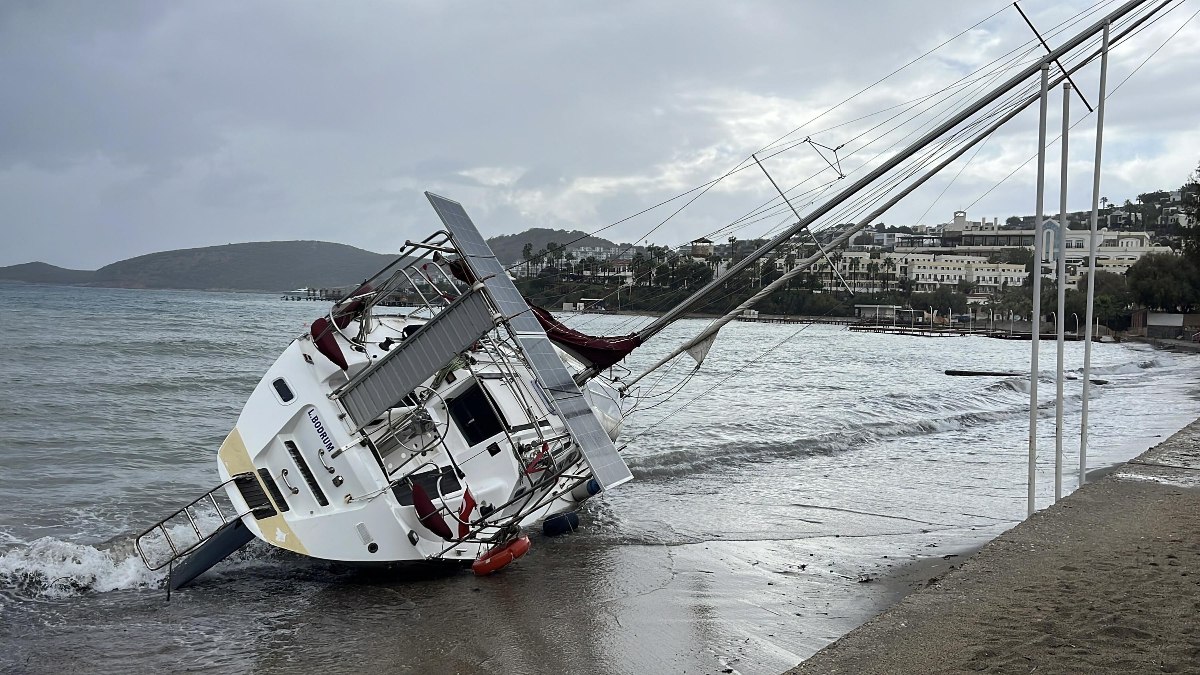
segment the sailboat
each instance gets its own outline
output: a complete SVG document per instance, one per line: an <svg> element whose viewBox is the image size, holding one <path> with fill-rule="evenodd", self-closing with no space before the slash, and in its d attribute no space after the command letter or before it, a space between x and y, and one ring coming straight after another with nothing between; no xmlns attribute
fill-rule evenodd
<svg viewBox="0 0 1200 675"><path fill-rule="evenodd" d="M431 561L468 566L479 575L495 573L530 550L529 529L540 527L548 536L571 531L580 524L576 511L589 498L633 479L617 448L624 420L622 399L642 377L686 352L700 367L721 327L816 263L1033 103L1044 99L1047 89L1107 51L1109 26L1145 1L1131 0L946 119L803 216L775 186L798 220L644 328L630 335L598 338L573 330L523 297L460 202L425 193L442 227L421 241L408 241L395 260L337 302L291 343L262 377L217 453L218 486L142 532L134 543L150 569L168 568L170 588L182 586L254 539L308 557L363 565L390 565ZM867 215L826 242L814 239L813 253L641 374L621 381L608 376L611 366L702 302L725 281L796 237L833 209L898 174ZM1040 93L1025 90L1029 78L1088 42L1102 30L1105 44L1043 82ZM1125 25L1117 40L1136 30L1152 11ZM216 515L216 527L208 527L199 512Z"/></svg>

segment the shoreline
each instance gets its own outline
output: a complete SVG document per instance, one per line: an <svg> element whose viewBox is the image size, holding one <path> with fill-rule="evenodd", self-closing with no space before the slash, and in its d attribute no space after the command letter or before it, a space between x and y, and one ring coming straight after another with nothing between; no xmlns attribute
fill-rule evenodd
<svg viewBox="0 0 1200 675"><path fill-rule="evenodd" d="M1085 672L1104 669L1119 672L1181 672L1193 667L1200 649L1200 546L1194 535L1200 528L1200 423L1198 419L1161 443L998 536L972 556L800 664L789 675L908 672Z"/></svg>

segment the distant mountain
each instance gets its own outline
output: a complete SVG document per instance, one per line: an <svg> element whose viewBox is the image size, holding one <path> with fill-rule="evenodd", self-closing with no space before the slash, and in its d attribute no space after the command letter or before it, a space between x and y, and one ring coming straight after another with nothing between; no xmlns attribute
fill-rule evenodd
<svg viewBox="0 0 1200 675"><path fill-rule="evenodd" d="M0 280L132 288L152 288L253 291L284 291L306 286L324 288L355 284L372 275L392 260L395 256L375 253L342 244L312 241L286 241L246 243L152 253L113 263L93 272L65 269L42 263L31 263L0 268Z"/></svg>
<svg viewBox="0 0 1200 675"><path fill-rule="evenodd" d="M90 282L95 275L94 271L66 269L42 262L31 262L5 267L0 267L0 280L12 280L33 283L62 284L77 284Z"/></svg>
<svg viewBox="0 0 1200 675"><path fill-rule="evenodd" d="M277 241L244 243L152 253L109 264L95 271L65 269L42 262L32 262L0 268L0 281L133 288L257 291L280 292L304 287L327 288L353 285L372 275L394 259L395 255L379 254L343 244L313 241ZM499 259L509 264L520 261L522 248L527 241L538 251L551 243L566 244L583 237L575 246L615 247L613 242L581 232L536 228L523 233L496 237L489 240Z"/></svg>
<svg viewBox="0 0 1200 675"><path fill-rule="evenodd" d="M522 250L526 243L532 244L534 252L544 249L552 242L564 247L567 243L572 247L582 246L591 247L616 247L616 244L606 239L589 235L584 232L542 228L533 228L518 234L498 236L487 240L498 258L504 264L511 264L523 261Z"/></svg>
<svg viewBox="0 0 1200 675"><path fill-rule="evenodd" d="M342 244L312 241L284 241L245 243L154 253L113 263L97 270L94 283L133 288L172 288L179 289L284 291L306 286L321 288L350 285L362 281L393 260L394 256L375 253Z"/></svg>

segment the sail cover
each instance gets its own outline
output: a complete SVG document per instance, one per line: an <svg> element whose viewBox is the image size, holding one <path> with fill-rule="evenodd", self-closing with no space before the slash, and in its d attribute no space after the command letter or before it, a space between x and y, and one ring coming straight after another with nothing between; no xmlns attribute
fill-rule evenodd
<svg viewBox="0 0 1200 675"><path fill-rule="evenodd" d="M549 311L530 303L531 308L550 340L597 370L602 370L618 362L643 343L637 334L615 337L591 336L566 326L553 317Z"/></svg>
<svg viewBox="0 0 1200 675"><path fill-rule="evenodd" d="M524 299L550 340L597 371L607 368L618 362L642 344L642 338L636 334L621 336L592 336L568 327L553 317L549 311L530 302ZM466 262L462 258L444 262L454 277L468 284L472 284L477 280Z"/></svg>

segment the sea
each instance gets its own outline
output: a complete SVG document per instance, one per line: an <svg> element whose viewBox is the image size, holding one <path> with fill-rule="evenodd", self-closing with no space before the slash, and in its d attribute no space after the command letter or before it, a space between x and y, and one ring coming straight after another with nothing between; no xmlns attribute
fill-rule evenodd
<svg viewBox="0 0 1200 675"><path fill-rule="evenodd" d="M928 338L851 332L840 326L734 322L723 329L702 366L685 356L634 386L621 443L636 479L587 502L579 531L553 539L534 532L531 553L493 577L479 578L464 570L430 572L364 570L301 557L255 542L169 598L160 573L148 571L133 550L133 536L218 483L215 452L264 369L328 306L269 295L0 284L0 324L4 329L0 384L0 673L296 673L780 673L896 601L915 568L931 560L952 564L1027 516L1029 376L951 377L946 369L1028 372L1031 343L977 337ZM1200 358L1127 343L1096 343L1094 349L1088 468L1095 474L1136 455L1200 416ZM1055 480L1055 345L1042 342L1039 378L1036 481L1037 509L1052 505ZM1083 342L1066 343L1062 493L1078 486ZM705 326L705 319L679 321L629 357L623 367L634 375ZM650 318L586 313L568 317L569 324L596 334L628 334Z"/></svg>

